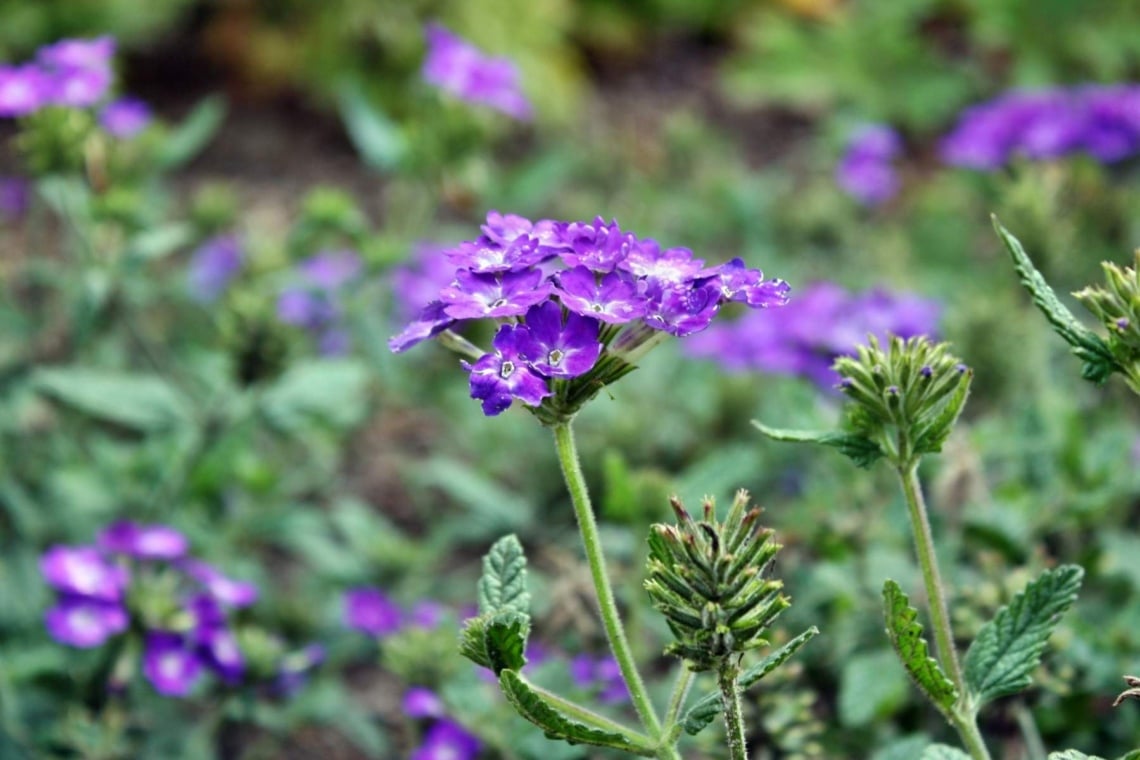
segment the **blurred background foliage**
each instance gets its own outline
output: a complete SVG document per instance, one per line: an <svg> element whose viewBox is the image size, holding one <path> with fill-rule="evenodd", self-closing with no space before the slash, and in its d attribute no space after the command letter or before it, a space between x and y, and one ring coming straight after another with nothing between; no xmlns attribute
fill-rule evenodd
<svg viewBox="0 0 1140 760"><path fill-rule="evenodd" d="M151 99L167 122L150 144L115 156L108 188L62 175L40 179L28 220L0 228L0 259L7 291L0 322L0 758L22 746L73 757L266 757L290 745L299 757L404 757L420 730L387 695L426 678L469 725L486 728L487 757L587 757L585 750L543 744L438 641L410 637L376 646L342 629L339 594L350 585L380 585L405 606L430 597L458 610L472 600L480 553L503 532L516 531L532 557L538 637L569 651L596 650L602 639L587 598L571 517L548 434L521 410L493 420L480 414L453 356L433 345L392 357L385 341L402 326L388 279L424 239L444 243L472 237L487 209L562 220L614 215L626 228L717 262L738 256L799 288L815 280L914 291L944 304L943 333L977 373L965 420L945 452L924 470L963 639L1045 565L1078 561L1089 573L1077 611L1062 624L1036 691L1002 705L984 727L1003 757L1021 757L1038 729L1046 744L1114 756L1135 745L1140 719L1133 705L1108 706L1140 655L1139 413L1123 386L1090 387L1024 295L988 224L991 211L1016 233L1060 294L1098 279L1101 259L1123 261L1140 242L1140 183L1135 159L1106 166L1080 156L981 173L941 165L936 146L962 109L1011 87L1135 81L1140 72L1140 5L1112 0L579 0L331 0L327 2L0 0L0 59L18 61L60 36L115 35L125 89ZM917 587L903 503L886 473L858 471L836 455L762 442L748 423L824 428L837 418L837 398L797 378L730 372L668 344L580 416L580 446L642 660L652 662L666 636L640 591L644 535L675 491L687 502L748 487L785 544L778 569L796 603L781 621L789 632L817 623L823 631L790 674L750 697L750 721L763 757L911 758L927 737L946 739L946 725L921 705L883 637L878 592L886 576ZM259 619L297 641L329 641L330 659L292 703L218 694L191 706L132 691L129 711L82 695L102 664L48 640L41 619L50 597L35 563L48 544L88 542L99 527L118 517L170 522L188 534L198 554L263 587ZM518 64L537 119L524 126L440 97L418 79L429 19ZM295 263L330 246L357 249L367 270L344 294L351 354L321 358L308 336L275 320L273 302ZM833 168L849 131L864 121L888 122L903 132L902 193L880 208L862 208L834 185ZM220 230L242 235L248 265L226 300L207 308L187 297L184 274L194 248ZM9 147L0 152L0 174L24 171ZM696 749L715 757L715 737Z"/></svg>

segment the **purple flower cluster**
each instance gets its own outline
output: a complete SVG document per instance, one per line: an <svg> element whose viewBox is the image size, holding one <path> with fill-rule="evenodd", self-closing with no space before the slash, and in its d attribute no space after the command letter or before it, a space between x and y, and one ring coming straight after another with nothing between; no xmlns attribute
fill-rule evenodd
<svg viewBox="0 0 1140 760"><path fill-rule="evenodd" d="M88 40L80 39L62 40L39 50L34 61L25 64L0 66L0 117L22 117L48 106L58 106L84 108L93 106L105 97L113 81L112 60L115 50L114 39L106 36Z"/></svg>
<svg viewBox="0 0 1140 760"><path fill-rule="evenodd" d="M227 611L252 605L259 595L254 585L228 578L212 566L188 556L188 540L172 527L119 521L101 530L94 545L54 546L42 555L40 565L44 580L60 594L56 604L45 615L46 629L56 641L80 648L95 647L128 630L133 618L145 633L142 672L160 694L180 697L188 693L205 670L211 670L227 683L240 683L245 672L245 659L227 619ZM178 581L178 598L173 600L176 611L160 620L146 619L136 605L147 606L143 600L157 586L149 581L173 575Z"/></svg>
<svg viewBox="0 0 1140 760"><path fill-rule="evenodd" d="M521 90L519 69L510 59L488 57L473 45L438 24L429 24L425 32L428 49L421 73L425 81L467 102L488 106L519 120L528 120L532 114L531 105Z"/></svg>
<svg viewBox="0 0 1140 760"><path fill-rule="evenodd" d="M234 278L238 275L242 268L245 256L242 244L237 236L230 234L222 234L208 239L196 248L192 254L187 273L187 286L192 298L201 303L208 304L217 301L225 292Z"/></svg>
<svg viewBox="0 0 1140 760"><path fill-rule="evenodd" d="M298 263L294 273L294 282L281 290L277 303L277 315L281 322L303 328L313 336L323 356L346 354L350 347L349 335L344 327L342 297L347 285L359 276L363 269L363 263L355 252L347 250L321 252Z"/></svg>
<svg viewBox="0 0 1140 760"><path fill-rule="evenodd" d="M886 202L897 193L899 186L898 178L892 162L901 152L902 144L897 132L884 125L868 125L856 132L849 141L844 154L836 169L836 182L842 189L864 205L873 206Z"/></svg>
<svg viewBox="0 0 1140 760"><path fill-rule="evenodd" d="M347 627L377 638L394 634L409 626L428 629L435 628L443 619L444 607L438 603L430 600L421 600L407 610L401 607L380 589L373 587L357 587L346 592L343 600L344 622Z"/></svg>
<svg viewBox="0 0 1140 760"><path fill-rule="evenodd" d="M889 334L905 337L935 334L941 310L939 303L911 294L896 294L880 289L854 295L831 283L816 283L807 287L787 306L762 320L747 316L735 322L716 326L686 345L690 355L714 359L731 371L761 371L806 377L825 389L833 387L840 377L830 368L839 355L853 355L856 347L865 342L868 333L883 339Z"/></svg>
<svg viewBox="0 0 1140 760"><path fill-rule="evenodd" d="M586 653L573 657L569 664L569 672L575 684L580 688L597 693L598 701L609 704L629 702L629 692L620 671L620 667L615 659L611 656L594 657Z"/></svg>
<svg viewBox="0 0 1140 760"><path fill-rule="evenodd" d="M781 280L765 280L759 270L748 268L740 258L709 268L686 248L662 249L655 240L638 238L599 217L592 222L532 221L491 211L479 238L444 251L454 268L451 281L389 345L396 353L468 321L491 319L499 325L492 342L493 351L463 365L470 373L471 397L481 400L485 415L501 414L516 398L533 407L554 394L559 383L586 374L610 355L623 359L657 332L683 337L706 329L723 304L737 301L756 308L784 305L789 287Z"/></svg>
<svg viewBox="0 0 1140 760"><path fill-rule="evenodd" d="M1124 159L1140 151L1140 85L1121 84L1010 91L992 100L973 106L962 113L955 128L942 140L941 153L944 162L953 165L984 170L998 169L1017 155L1036 160L1046 160L1083 152L1102 162L1109 163Z"/></svg>

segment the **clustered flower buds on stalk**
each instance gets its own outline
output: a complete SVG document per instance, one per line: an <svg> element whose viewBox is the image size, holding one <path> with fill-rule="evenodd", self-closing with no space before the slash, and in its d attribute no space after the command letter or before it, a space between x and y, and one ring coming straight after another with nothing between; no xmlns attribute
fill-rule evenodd
<svg viewBox="0 0 1140 760"><path fill-rule="evenodd" d="M1106 326L1107 334L1106 342L1111 355L1133 389L1140 392L1140 274L1140 251L1136 251L1134 267L1123 267L1111 262L1102 262L1106 281L1104 286L1089 286L1072 294Z"/></svg>
<svg viewBox="0 0 1140 760"><path fill-rule="evenodd" d="M781 592L782 582L764 577L780 546L771 540L774 531L756 525L762 510L748 507L749 494L742 490L737 493L725 521L717 522L714 501L706 496L703 506L703 519L695 521L675 496L671 501L678 525L653 524L649 537L648 580L644 583L654 605L665 617L676 639L665 651L684 659L693 671L720 670L729 659L769 643L762 635L771 623L791 603Z"/></svg>
<svg viewBox="0 0 1140 760"><path fill-rule="evenodd" d="M686 248L662 249L654 239L640 239L599 217L592 222L532 221L491 211L479 237L443 252L455 267L453 279L404 331L389 342L397 353L436 335L469 354L475 363L462 362L470 374L471 397L481 400L484 414L499 415L518 398L547 425L566 420L602 388L633 370L635 361L665 335L686 336L706 328L724 303L737 301L755 308L784 305L789 287L782 280L765 280L760 270L748 268L740 258L709 268ZM491 351L484 353L451 332L467 322L490 319L498 325Z"/></svg>
<svg viewBox="0 0 1140 760"><path fill-rule="evenodd" d="M839 357L833 367L841 375L840 390L856 403L849 407L846 427L853 436L849 443L865 446L870 460L883 455L899 467L911 463L923 454L939 452L965 402L973 372L951 354L947 343L934 343L922 336L906 339L893 336L885 348L871 335L868 345L859 347L857 357Z"/></svg>

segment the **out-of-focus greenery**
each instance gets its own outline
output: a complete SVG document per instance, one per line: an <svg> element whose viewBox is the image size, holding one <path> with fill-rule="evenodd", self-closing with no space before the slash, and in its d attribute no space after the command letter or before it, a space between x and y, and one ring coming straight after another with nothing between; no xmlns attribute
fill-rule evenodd
<svg viewBox="0 0 1140 760"><path fill-rule="evenodd" d="M596 649L602 636L587 600L573 521L548 433L518 408L494 420L482 416L455 357L430 344L393 357L384 342L401 327L389 293L389 274L423 238L447 242L473 237L486 209L567 219L615 216L624 227L715 262L738 256L799 288L814 280L912 290L944 302L943 332L976 374L964 419L944 452L922 471L963 640L1042 568L1066 561L1084 565L1088 580L1075 610L1059 628L1034 692L1000 705L982 728L995 746L1021 753L1030 715L1049 749L1076 747L1111 758L1130 748L1140 730L1136 706L1107 707L1140 656L1137 404L1121 386L1091 387L1023 294L988 220L996 211L1062 294L1100 278L1100 259L1123 261L1140 242L1140 187L1134 162L1106 168L1079 157L982 174L938 166L932 146L960 108L1007 85L1124 80L1140 71L1135 5L1119 2L897 0L890 2L596 2L487 0L296 3L2 3L0 50L23 54L61 34L113 33L136 51L200 13L199 44L233 76L266 90L307 87L332 111L345 81L358 85L364 102L430 146L468 137L462 162L374 173L384 215L371 220L344 191L317 189L281 213L288 223L271 229L247 213L240 195L214 187L185 198L168 184L218 123L218 104L103 161L87 156L39 177L29 217L0 229L5 298L0 303L0 752L170 758L272 756L325 732L364 757L395 757L415 745L420 729L389 695L417 682L439 690L454 715L482 732L489 757L588 757L584 750L546 744L449 650L451 629L373 644L342 629L339 595L353 585L380 585L404 605L434 597L457 612L473 598L480 554L503 532L517 532L531 558L536 638L569 651ZM729 373L686 357L673 341L580 414L579 441L635 647L650 664L668 638L640 589L648 523L666 518L669 492L688 502L749 488L784 545L779 570L794 601L776 636L818 625L822 631L797 666L749 697L748 724L774 757L914 758L928 739L951 741L943 721L926 709L891 656L878 605L884 577L918 588L902 497L885 473L863 473L838 456L762 441L748 422L827 428L838 414L838 399L796 378ZM263 588L257 618L295 642L325 641L330 660L292 702L216 691L185 703L158 698L141 683L114 700L98 696L99 653L67 649L46 637L41 620L50 596L35 563L48 544L89 542L98 528L117 518L170 522L189 535L197 553ZM431 120L418 74L426 18L435 17L486 49L516 58L542 119L533 129L497 122L484 130L457 104L455 133ZM649 40L692 36L717 48L720 89L727 102L796 108L811 119L792 140L751 111L712 115L624 91L619 101L583 65L593 55L637 62ZM336 360L317 356L308 337L276 322L273 303L292 263L329 246L360 250L368 270L345 296L353 352ZM833 186L834 148L845 126L858 119L886 119L911 130L900 197L875 211L860 208ZM249 256L241 278L222 302L204 308L187 297L184 271L193 248L216 231L239 231ZM540 684L568 685L557 660L535 672ZM756 160L756 139L779 137L776 160ZM717 757L712 732L688 745L694 756Z"/></svg>

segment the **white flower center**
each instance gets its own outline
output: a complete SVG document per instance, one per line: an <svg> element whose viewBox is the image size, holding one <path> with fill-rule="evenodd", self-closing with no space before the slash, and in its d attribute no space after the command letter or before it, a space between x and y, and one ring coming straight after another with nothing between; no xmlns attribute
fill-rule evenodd
<svg viewBox="0 0 1140 760"><path fill-rule="evenodd" d="M501 378L508 379L515 370L515 366L513 362L508 360L506 360L501 363L500 374Z"/></svg>
<svg viewBox="0 0 1140 760"><path fill-rule="evenodd" d="M553 349L548 354L547 360L550 365L554 366L558 366L564 357L565 355L560 349Z"/></svg>

